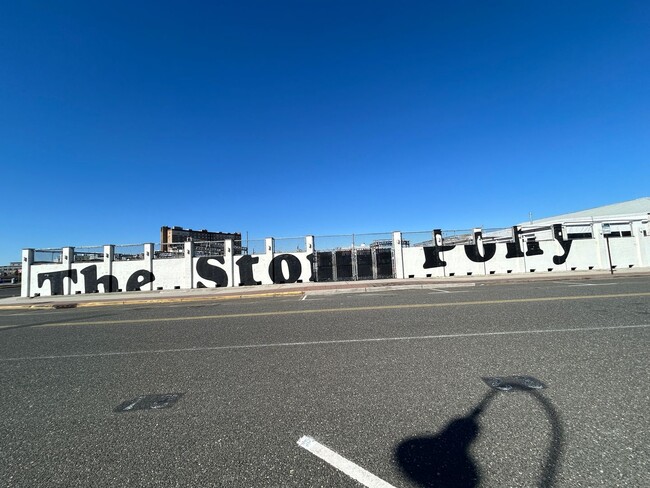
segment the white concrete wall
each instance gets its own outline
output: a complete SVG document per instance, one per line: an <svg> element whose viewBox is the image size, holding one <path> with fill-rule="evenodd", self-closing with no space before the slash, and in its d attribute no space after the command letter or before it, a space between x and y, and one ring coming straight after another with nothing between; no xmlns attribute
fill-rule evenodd
<svg viewBox="0 0 650 488"><path fill-rule="evenodd" d="M67 295L110 291L149 290L224 286L233 287L275 283L308 282L312 279L313 235L305 238L305 252L289 253L275 253L274 239L268 238L265 243L265 253L252 255L233 255L232 241L225 241L224 256L194 257L192 243L186 243L182 257L166 259L154 259L154 248L152 244L143 244L143 259L131 261L114 261L114 246L104 246L104 261L73 263L74 248L63 248L61 263L33 264L34 250L23 249L22 296L51 295L54 291ZM609 269L610 257L617 270L633 268L650 268L650 231L647 220L640 219L632 224L632 236L605 238L602 232L602 223L593 222L593 238L565 241L562 232L544 230L542 234L547 239L536 243L524 242L524 237L518 237L519 245L484 242L480 230L476 228L472 244L436 247L404 247L401 232L393 232L394 266L395 277L404 279L434 277L502 275L507 274L563 272ZM516 257L506 258L510 249Z"/></svg>

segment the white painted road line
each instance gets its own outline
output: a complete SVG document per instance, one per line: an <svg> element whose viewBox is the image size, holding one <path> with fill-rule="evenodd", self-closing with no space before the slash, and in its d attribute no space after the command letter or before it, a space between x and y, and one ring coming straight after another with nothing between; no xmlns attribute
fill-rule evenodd
<svg viewBox="0 0 650 488"><path fill-rule="evenodd" d="M407 336L349 339L340 339L313 341L253 344L214 346L144 350L121 351L56 355L0 358L0 362L67 359L90 358L155 354L219 351L287 347L314 346L325 345L370 343L448 339L519 335L559 333L579 333L601 331L613 331L633 329L643 329L650 328L650 324L610 326L557 329L542 329L486 332L446 334L419 336Z"/></svg>
<svg viewBox="0 0 650 488"><path fill-rule="evenodd" d="M393 486L335 452L308 436L303 436L297 441L298 445L305 449L363 485L369 488L396 488Z"/></svg>
<svg viewBox="0 0 650 488"><path fill-rule="evenodd" d="M580 284L570 284L565 286L570 287L585 287L602 286L606 286L617 285L617 283L582 283Z"/></svg>

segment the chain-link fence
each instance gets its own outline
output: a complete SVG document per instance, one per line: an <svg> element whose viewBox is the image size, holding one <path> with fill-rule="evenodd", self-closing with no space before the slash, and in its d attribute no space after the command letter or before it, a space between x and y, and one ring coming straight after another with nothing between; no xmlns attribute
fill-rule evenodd
<svg viewBox="0 0 650 488"><path fill-rule="evenodd" d="M442 233L443 245L457 245L472 244L474 239L474 233L473 229L465 229L461 230L443 230Z"/></svg>
<svg viewBox="0 0 650 488"><path fill-rule="evenodd" d="M77 263L84 262L100 262L104 260L104 246L80 246L74 248L73 262Z"/></svg>
<svg viewBox="0 0 650 488"><path fill-rule="evenodd" d="M62 258L63 253L61 248L47 248L43 249L34 249L34 264L55 263L62 263L63 259Z"/></svg>
<svg viewBox="0 0 650 488"><path fill-rule="evenodd" d="M247 254L251 255L258 254L266 254L266 246L265 239L242 239L242 247L240 253L241 255Z"/></svg>
<svg viewBox="0 0 650 488"><path fill-rule="evenodd" d="M433 235L432 231L413 231L411 232L402 232L402 247L427 247L433 245Z"/></svg>
<svg viewBox="0 0 650 488"><path fill-rule="evenodd" d="M154 244L154 259L175 259L184 257L184 243L166 243L162 244Z"/></svg>
<svg viewBox="0 0 650 488"><path fill-rule="evenodd" d="M482 237L484 243L498 243L513 242L514 240L513 230L511 226L506 228L494 228L482 229Z"/></svg>
<svg viewBox="0 0 650 488"><path fill-rule="evenodd" d="M114 249L114 261L123 261L144 260L144 244L123 244L121 245L116 245Z"/></svg>
<svg viewBox="0 0 650 488"><path fill-rule="evenodd" d="M225 255L225 241L194 241L194 256L198 257L211 256L221 256Z"/></svg>
<svg viewBox="0 0 650 488"><path fill-rule="evenodd" d="M276 238L274 241L275 253L297 253L306 251L305 241L305 237L290 237L286 238Z"/></svg>
<svg viewBox="0 0 650 488"><path fill-rule="evenodd" d="M351 250L355 245L354 234L344 234L340 235L334 235L314 236L314 248L319 251Z"/></svg>

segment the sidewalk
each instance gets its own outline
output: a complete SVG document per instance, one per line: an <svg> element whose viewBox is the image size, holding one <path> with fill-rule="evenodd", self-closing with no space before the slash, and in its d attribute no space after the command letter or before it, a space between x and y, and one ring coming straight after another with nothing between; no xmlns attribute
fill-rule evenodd
<svg viewBox="0 0 650 488"><path fill-rule="evenodd" d="M315 295L393 290L420 289L434 289L495 284L513 284L540 281L611 279L622 277L650 276L650 270L626 270L616 270L613 276L607 271L561 272L532 274L427 278L371 280L342 282L318 282L263 285L249 287L207 288L172 290L85 294L61 296L49 296L29 298L11 297L0 299L0 310L68 308L179 302L190 302L288 296Z"/></svg>

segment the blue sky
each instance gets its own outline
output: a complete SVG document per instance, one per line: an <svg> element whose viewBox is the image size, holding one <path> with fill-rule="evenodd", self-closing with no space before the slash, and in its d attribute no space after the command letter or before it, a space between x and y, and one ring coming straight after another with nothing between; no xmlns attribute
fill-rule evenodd
<svg viewBox="0 0 650 488"><path fill-rule="evenodd" d="M2 183L0 263L19 260L21 248L157 242L161 225L245 232L257 237L508 226L528 219L529 212L539 218L650 195L650 6L649 2L537 1L240 1L223 2L5 2L0 9L0 176Z"/></svg>

